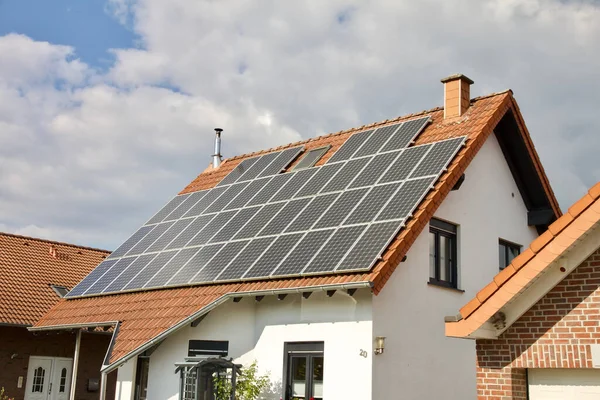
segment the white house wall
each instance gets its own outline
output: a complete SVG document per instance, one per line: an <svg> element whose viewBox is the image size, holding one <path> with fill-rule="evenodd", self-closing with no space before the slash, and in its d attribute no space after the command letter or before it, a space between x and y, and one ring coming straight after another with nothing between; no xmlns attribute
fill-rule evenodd
<svg viewBox="0 0 600 400"><path fill-rule="evenodd" d="M137 359L134 358L128 361L118 368L117 377L115 396L115 400L132 400L134 396L134 387Z"/></svg>
<svg viewBox="0 0 600 400"><path fill-rule="evenodd" d="M179 377L174 372L174 364L187 358L188 341L193 339L208 340L229 340L229 355L239 362L247 365L256 360L261 371L269 373L273 386L272 399L280 399L282 391L284 342L324 341L324 398L329 400L368 399L371 395L372 347L372 335L371 294L369 290L358 290L352 298L345 293L337 292L330 298L323 292L316 292L308 299L302 298L300 294L290 295L280 301L273 296L266 296L261 302L257 302L251 297L244 298L238 303L229 301L213 311L196 327L187 326L166 339L151 355L150 360L148 391L149 400L178 399ZM367 351L367 358L361 356L361 350Z"/></svg>
<svg viewBox="0 0 600 400"><path fill-rule="evenodd" d="M526 246L537 236L536 229L527 226L527 211L500 148L495 135L491 135L466 171L466 178L460 190L451 192L436 213L436 217L459 225L458 242L459 272L459 288L465 292L429 285L429 247L428 228L420 234L408 253L406 261L399 265L379 295L373 298L373 335L387 336L385 353L375 357L373 365L373 399L472 399L476 398L475 341L445 338L444 316L453 315L499 272L498 239L502 238Z"/></svg>

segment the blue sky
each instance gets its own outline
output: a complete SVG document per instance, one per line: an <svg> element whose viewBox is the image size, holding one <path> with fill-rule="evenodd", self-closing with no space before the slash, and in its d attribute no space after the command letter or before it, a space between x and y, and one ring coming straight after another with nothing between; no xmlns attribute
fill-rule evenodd
<svg viewBox="0 0 600 400"><path fill-rule="evenodd" d="M0 0L0 36L12 33L19 33L24 34L35 40L71 46L75 48L77 56L83 61L95 67L103 69L108 68L115 58L106 50L112 48L120 48L135 47L136 36L132 30L125 27L108 11L106 1L102 0Z"/></svg>

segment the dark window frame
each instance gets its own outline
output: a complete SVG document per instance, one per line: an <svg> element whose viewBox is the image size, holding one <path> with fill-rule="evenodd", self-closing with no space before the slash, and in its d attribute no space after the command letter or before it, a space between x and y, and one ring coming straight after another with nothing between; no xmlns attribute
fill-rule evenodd
<svg viewBox="0 0 600 400"><path fill-rule="evenodd" d="M136 371L134 383L134 400L143 400L147 399L147 389L149 377L149 370L150 356L139 355L137 360L136 367Z"/></svg>
<svg viewBox="0 0 600 400"><path fill-rule="evenodd" d="M320 356L324 358L324 342L284 342L284 348L282 396L283 400L290 400L291 396L288 390L288 382L291 374L290 367L290 360L291 356L302 356L307 357L306 374L306 386L308 393L306 393L308 399L310 394L312 397L312 374L308 372L312 370L312 358Z"/></svg>
<svg viewBox="0 0 600 400"><path fill-rule="evenodd" d="M430 221L429 233L434 235L434 261L433 276L430 276L428 283L435 285L454 289L458 289L458 226L449 222L433 218ZM441 261L440 256L440 243L442 237L446 238L451 245L446 248L447 252L445 259L445 265L440 265ZM446 276L451 279L445 280L441 279L441 269L446 268Z"/></svg>
<svg viewBox="0 0 600 400"><path fill-rule="evenodd" d="M521 254L522 246L516 243L500 238L498 242L499 252L501 247L504 247L504 260L505 264L504 266L500 264L500 258L499 261L499 270L501 271L505 268L512 263L512 261L508 262L509 258L509 249L513 249L517 250L517 254L513 259L517 257L517 256Z"/></svg>
<svg viewBox="0 0 600 400"><path fill-rule="evenodd" d="M304 155L292 169L292 171L296 171L305 169L313 167L329 150L333 146L329 145L324 146L306 151ZM311 156L311 154L319 152L321 153L318 157L311 161L311 163L307 165L301 166L303 160Z"/></svg>

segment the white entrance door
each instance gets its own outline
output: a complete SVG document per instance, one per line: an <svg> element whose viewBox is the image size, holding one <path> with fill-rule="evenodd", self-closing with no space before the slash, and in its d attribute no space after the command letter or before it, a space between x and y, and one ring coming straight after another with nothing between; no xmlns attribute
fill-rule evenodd
<svg viewBox="0 0 600 400"><path fill-rule="evenodd" d="M529 400L595 400L600 399L600 369L528 369L529 393Z"/></svg>
<svg viewBox="0 0 600 400"><path fill-rule="evenodd" d="M50 392L50 400L69 400L70 382L72 370L72 360L63 358L55 358L52 371L52 378Z"/></svg>
<svg viewBox="0 0 600 400"><path fill-rule="evenodd" d="M29 362L26 386L26 391L25 400L47 400L50 385L53 359L44 357L37 357L31 356Z"/></svg>
<svg viewBox="0 0 600 400"><path fill-rule="evenodd" d="M72 367L72 359L64 358L31 356L29 362L25 400L69 400L70 382Z"/></svg>

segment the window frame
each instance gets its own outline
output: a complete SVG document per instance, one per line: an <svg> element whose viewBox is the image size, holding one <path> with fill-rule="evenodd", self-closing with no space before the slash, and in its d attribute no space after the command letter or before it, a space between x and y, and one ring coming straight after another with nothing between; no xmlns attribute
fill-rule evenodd
<svg viewBox="0 0 600 400"><path fill-rule="evenodd" d="M284 342L284 351L282 389L282 399L286 400L290 399L288 391L287 392L288 383L291 373L291 369L290 360L292 356L303 356L307 358L306 373L306 385L307 389L306 398L310 398L309 393L312 397L312 386L313 380L312 373L313 357L323 357L323 366L324 364L324 342Z"/></svg>
<svg viewBox="0 0 600 400"><path fill-rule="evenodd" d="M512 261L507 263L506 262L508 261L509 249L516 249L517 253L513 260L520 255L522 250L523 246L514 242L509 241L501 238L499 238L498 242L499 250L500 252L500 247L503 246L504 248L504 258L506 265L502 266L503 265L499 265L499 270L502 271L512 263ZM500 260L498 260L499 262L500 264Z"/></svg>
<svg viewBox="0 0 600 400"><path fill-rule="evenodd" d="M435 218L431 218L429 225L429 235L434 234L434 261L433 276L431 276L431 269L428 283L434 285L454 289L458 289L458 225ZM447 238L450 245L447 249L446 260L445 266L441 266L440 253L440 247L441 237ZM450 276L450 280L445 280L441 279L441 267L446 268L446 276ZM430 260L430 270L431 268L431 258ZM427 237L431 240L431 236Z"/></svg>
<svg viewBox="0 0 600 400"><path fill-rule="evenodd" d="M333 146L329 145L326 145L321 147L312 149L306 151L304 155L292 169L292 171L296 171L305 169L313 167L317 162L323 158L323 157L329 150ZM310 162L310 164L304 166L300 166L303 160L308 158L311 154L321 152L319 156Z"/></svg>

